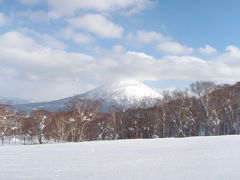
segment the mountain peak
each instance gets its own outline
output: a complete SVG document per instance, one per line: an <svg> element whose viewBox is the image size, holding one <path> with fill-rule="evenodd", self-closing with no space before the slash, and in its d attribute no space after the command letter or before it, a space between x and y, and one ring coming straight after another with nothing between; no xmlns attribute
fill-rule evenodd
<svg viewBox="0 0 240 180"><path fill-rule="evenodd" d="M105 85L104 86L122 87L135 86L137 86L143 84L142 82L132 79L119 79L117 80L116 80L112 82Z"/></svg>

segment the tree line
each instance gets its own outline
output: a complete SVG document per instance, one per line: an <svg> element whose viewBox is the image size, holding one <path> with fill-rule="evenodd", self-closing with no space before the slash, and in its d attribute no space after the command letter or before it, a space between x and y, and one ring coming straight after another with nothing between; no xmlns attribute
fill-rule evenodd
<svg viewBox="0 0 240 180"><path fill-rule="evenodd" d="M189 90L184 90L164 91L163 98L159 99L155 106L149 108L147 99L142 101L138 104L138 108L123 110L117 108L113 108L111 113L102 113L98 111L101 109L101 103L97 101L91 101L86 99L82 99L77 96L68 103L70 111L51 112L44 110L39 110L33 111L30 115L24 112L17 112L10 105L4 104L0 104L0 138L3 140L5 136L14 136L18 135L30 137L37 137L40 144L51 140L58 142L75 142L95 140L129 139L134 138L152 138L202 136L224 135L231 134L240 134L240 82L233 85L217 85L213 82L200 81L191 84Z"/></svg>

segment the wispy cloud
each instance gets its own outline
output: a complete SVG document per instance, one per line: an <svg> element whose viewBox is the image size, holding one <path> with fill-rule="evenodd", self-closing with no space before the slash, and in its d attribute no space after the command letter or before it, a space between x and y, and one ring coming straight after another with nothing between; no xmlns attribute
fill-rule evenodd
<svg viewBox="0 0 240 180"><path fill-rule="evenodd" d="M174 54L178 55L191 54L194 52L194 48L190 47L188 47L177 42L166 42L164 43L160 43L157 47L159 50L167 54Z"/></svg>
<svg viewBox="0 0 240 180"><path fill-rule="evenodd" d="M158 32L152 31L138 30L137 32L133 33L129 33L127 36L127 40L134 42L141 43L147 43L145 44L152 43L156 43L163 42L171 40L171 38L162 34Z"/></svg>
<svg viewBox="0 0 240 180"><path fill-rule="evenodd" d="M69 1L65 0L47 0L48 3L51 8L50 13L50 14L53 18L57 18L68 15L72 15L78 11L79 10L90 10L98 12L105 12L124 11L125 13L132 14L137 13L142 10L154 5L157 1L149 0L101 0L101 3L99 3L99 0L92 0L88 1L84 0L72 0L70 4Z"/></svg>
<svg viewBox="0 0 240 180"><path fill-rule="evenodd" d="M88 32L90 32L100 37L105 38L118 38L122 37L124 30L121 26L114 23L109 20L104 16L99 14L86 14L86 15L73 18L69 19L69 23L71 27L78 29L82 29Z"/></svg>
<svg viewBox="0 0 240 180"><path fill-rule="evenodd" d="M213 47L209 45L205 45L205 47L201 48L198 49L201 54L205 55L209 55L217 53L217 50Z"/></svg>
<svg viewBox="0 0 240 180"><path fill-rule="evenodd" d="M0 11L0 27L5 25L9 23L10 22L10 18L9 18L2 13Z"/></svg>
<svg viewBox="0 0 240 180"><path fill-rule="evenodd" d="M68 28L64 28L59 31L57 36L62 39L68 40L76 43L81 43L86 44L91 42L94 41L94 37L93 37L90 35L86 33L80 32L79 32L73 28L71 27L66 27Z"/></svg>

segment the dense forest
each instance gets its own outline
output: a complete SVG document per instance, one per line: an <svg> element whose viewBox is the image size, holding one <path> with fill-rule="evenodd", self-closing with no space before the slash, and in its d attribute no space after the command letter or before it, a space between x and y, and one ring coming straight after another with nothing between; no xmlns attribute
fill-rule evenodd
<svg viewBox="0 0 240 180"><path fill-rule="evenodd" d="M147 99L138 104L138 108L134 109L122 110L116 107L112 109L112 113L100 113L99 110L101 106L101 102L95 102L77 97L67 104L72 111L49 112L45 110L37 110L28 115L26 112L18 112L12 108L10 104L0 104L0 137L3 141L5 136L10 136L37 137L40 144L50 141L63 142L75 142L97 140L128 139L135 138L152 138L202 136L224 135L231 134L240 134L240 82L233 85L217 85L212 82L199 81L191 84L189 90L164 91L163 96L154 107L146 107Z"/></svg>

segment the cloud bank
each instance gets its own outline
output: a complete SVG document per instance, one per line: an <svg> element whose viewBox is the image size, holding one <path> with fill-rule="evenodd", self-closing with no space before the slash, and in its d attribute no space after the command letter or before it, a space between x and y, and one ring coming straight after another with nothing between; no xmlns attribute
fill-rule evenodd
<svg viewBox="0 0 240 180"><path fill-rule="evenodd" d="M229 82L237 81L240 77L239 73L240 69L240 49L234 46L227 47L224 53L209 61L193 56L186 55L180 56L167 55L159 59L153 57L142 52L128 51L122 49L118 51L110 50L107 56L96 58L90 55L81 53L73 53L47 46L41 45L34 40L19 32L8 32L0 36L0 51L1 57L0 62L1 66L0 73L3 82L3 77L7 77L12 81L22 85L19 89L28 92L27 88L38 87L33 93L22 95L26 98L33 98L35 95L55 98L76 92L77 89L80 92L92 87L100 82L109 81L118 78L125 78L129 77L141 80L183 79L194 80L212 80L220 82L228 81ZM57 90L59 93L55 94Z"/></svg>

